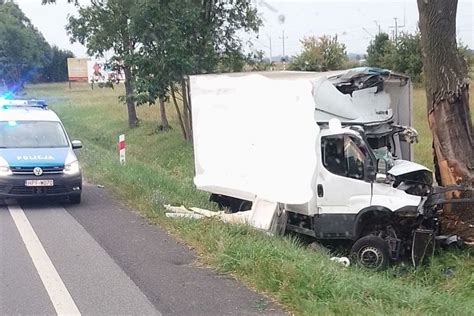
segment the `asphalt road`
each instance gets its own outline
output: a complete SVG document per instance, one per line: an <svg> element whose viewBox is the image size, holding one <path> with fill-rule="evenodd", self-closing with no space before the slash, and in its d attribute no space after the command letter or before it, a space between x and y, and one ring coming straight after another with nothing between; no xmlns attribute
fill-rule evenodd
<svg viewBox="0 0 474 316"><path fill-rule="evenodd" d="M11 201L0 207L0 315L39 314L138 315L238 315L285 314L266 298L249 289L230 277L196 265L194 254L186 247L175 240L158 227L149 224L132 210L124 206L103 189L85 184L82 204L73 206L51 201Z"/></svg>

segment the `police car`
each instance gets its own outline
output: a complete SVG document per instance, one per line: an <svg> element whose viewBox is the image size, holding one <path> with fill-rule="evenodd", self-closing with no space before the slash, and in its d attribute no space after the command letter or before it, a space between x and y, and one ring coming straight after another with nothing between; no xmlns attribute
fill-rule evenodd
<svg viewBox="0 0 474 316"><path fill-rule="evenodd" d="M80 140L71 142L58 116L52 111L48 109L46 103L40 100L8 100L0 98L0 198L45 197L66 197L70 203L77 204L81 203L82 177L80 166L73 149L83 148Z"/></svg>

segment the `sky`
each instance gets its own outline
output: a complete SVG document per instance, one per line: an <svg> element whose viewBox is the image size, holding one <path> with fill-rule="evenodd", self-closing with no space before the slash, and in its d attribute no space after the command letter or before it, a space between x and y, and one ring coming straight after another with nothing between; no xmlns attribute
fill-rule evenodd
<svg viewBox="0 0 474 316"><path fill-rule="evenodd" d="M303 37L311 35L320 36L324 34L337 35L339 40L347 46L347 52L352 53L364 54L371 40L378 33L379 27L381 31L391 34L395 29L395 18L397 18L398 32L413 32L417 29L418 13L416 0L298 0L292 1L262 0L253 0L258 8L264 23L257 35L242 35L242 37L252 39L254 49L263 50L267 57L270 53L270 40L273 56L283 55L283 37L285 41L285 54L290 56L298 53L301 48L300 41ZM57 4L45 6L41 5L41 0L15 0L26 15L41 32L49 43L72 51L78 57L86 57L86 49L80 44L71 44L65 30L68 15L74 15L77 11L76 7L65 0L57 0ZM457 37L462 43L474 50L474 0L459 0L457 18ZM79 0L81 5L86 5L90 0Z"/></svg>

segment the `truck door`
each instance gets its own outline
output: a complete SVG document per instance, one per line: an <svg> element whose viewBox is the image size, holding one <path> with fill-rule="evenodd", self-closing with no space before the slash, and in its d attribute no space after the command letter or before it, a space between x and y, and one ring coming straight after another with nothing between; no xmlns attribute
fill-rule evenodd
<svg viewBox="0 0 474 316"><path fill-rule="evenodd" d="M364 166L364 162L369 155L367 145L359 137L349 134L321 136L321 157L318 161L317 198L317 203L319 214L319 218L315 223L316 234L320 229L320 237L347 237L352 234L352 230L357 213L364 208L370 206L371 196L371 182L365 181Z"/></svg>

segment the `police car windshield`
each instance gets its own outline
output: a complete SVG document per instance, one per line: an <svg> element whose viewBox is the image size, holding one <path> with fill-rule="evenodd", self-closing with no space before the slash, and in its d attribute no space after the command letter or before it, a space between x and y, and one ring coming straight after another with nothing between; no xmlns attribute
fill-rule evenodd
<svg viewBox="0 0 474 316"><path fill-rule="evenodd" d="M59 122L43 121L0 121L0 148L43 148L66 147L68 146L68 141L65 133Z"/></svg>

